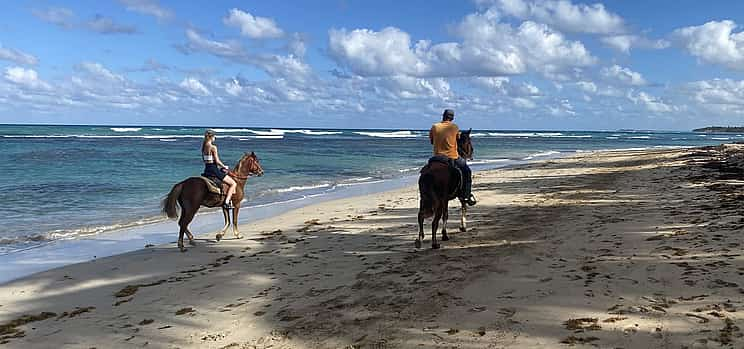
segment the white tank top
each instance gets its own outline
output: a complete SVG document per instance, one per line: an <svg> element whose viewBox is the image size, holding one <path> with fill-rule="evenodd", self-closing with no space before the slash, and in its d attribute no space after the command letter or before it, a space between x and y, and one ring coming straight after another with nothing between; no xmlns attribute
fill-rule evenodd
<svg viewBox="0 0 744 349"><path fill-rule="evenodd" d="M211 153L209 154L202 154L203 160L204 161L206 162L209 161L211 162L214 161L214 157Z"/></svg>

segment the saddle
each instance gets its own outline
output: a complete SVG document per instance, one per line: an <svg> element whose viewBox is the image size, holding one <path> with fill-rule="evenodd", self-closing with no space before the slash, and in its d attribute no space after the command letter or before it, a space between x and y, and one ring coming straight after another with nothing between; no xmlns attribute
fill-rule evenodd
<svg viewBox="0 0 744 349"><path fill-rule="evenodd" d="M446 165L450 173L451 178L453 178L456 184L450 194L451 197L460 197L461 192L463 188L463 175L461 169L456 165L454 160L442 155L436 155L428 159L427 165L422 168L420 172L422 174L427 173L431 168L432 164L438 163Z"/></svg>
<svg viewBox="0 0 744 349"><path fill-rule="evenodd" d="M222 196L227 192L227 185L222 181L216 177L208 177L203 175L198 177L203 180L207 186L208 190L210 193Z"/></svg>

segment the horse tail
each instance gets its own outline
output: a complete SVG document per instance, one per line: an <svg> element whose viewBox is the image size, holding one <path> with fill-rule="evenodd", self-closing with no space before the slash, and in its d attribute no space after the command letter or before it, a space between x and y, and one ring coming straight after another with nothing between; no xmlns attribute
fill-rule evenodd
<svg viewBox="0 0 744 349"><path fill-rule="evenodd" d="M162 212L169 218L174 219L178 217L177 208L178 204L177 200L180 195L182 191L183 185L183 181L173 186L172 190L169 193L166 198L163 199L161 204L162 208Z"/></svg>

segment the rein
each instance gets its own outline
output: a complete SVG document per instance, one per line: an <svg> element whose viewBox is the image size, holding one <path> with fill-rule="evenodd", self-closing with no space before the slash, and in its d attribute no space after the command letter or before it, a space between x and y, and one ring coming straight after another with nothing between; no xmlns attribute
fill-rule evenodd
<svg viewBox="0 0 744 349"><path fill-rule="evenodd" d="M229 170L227 174L231 177L235 178L236 179L242 180L246 180L250 177L248 176L244 176L240 175L232 170Z"/></svg>
<svg viewBox="0 0 744 349"><path fill-rule="evenodd" d="M229 170L227 174L231 177L232 177L239 180L246 180L251 176L249 175L242 175L235 171L237 170L241 168L243 164L241 163L239 163L236 169L236 170Z"/></svg>

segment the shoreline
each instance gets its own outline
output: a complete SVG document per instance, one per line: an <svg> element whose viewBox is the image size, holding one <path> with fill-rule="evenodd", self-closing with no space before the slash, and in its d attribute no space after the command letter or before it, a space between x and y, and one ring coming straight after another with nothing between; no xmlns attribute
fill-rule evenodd
<svg viewBox="0 0 744 349"><path fill-rule="evenodd" d="M744 259L740 250L744 243L737 191L744 179L744 147L731 145L705 148L588 153L477 173L473 184L480 202L469 211L469 232L457 233L456 207L451 207L450 237L441 250L430 250L429 222L423 249L415 249L417 192L413 187L320 203L240 227L245 239L198 240L199 245L181 254L171 243L39 273L0 285L0 325L16 319L5 344L9 347L115 347L132 346L213 348L445 347L561 348L567 345L629 348L744 345L742 302Z"/></svg>
<svg viewBox="0 0 744 349"><path fill-rule="evenodd" d="M67 239L55 239L36 246L32 246L9 252L0 255L0 285L38 273L74 264L89 262L98 259L132 252L155 245L175 244L178 234L177 221L164 218L151 223L137 224L99 233ZM331 190L275 202L243 206L240 214L241 226L278 216L291 211L305 208L327 202L350 198L359 198L364 196L395 191L414 185L418 175L404 175L399 177L333 186ZM205 210L203 207L189 226L199 240L211 238L222 226L223 219L220 210ZM523 159L507 159L503 161L479 162L471 166L474 173L538 162L573 155L572 153L561 153L553 152L549 154L538 153ZM231 234L230 228L225 236Z"/></svg>

